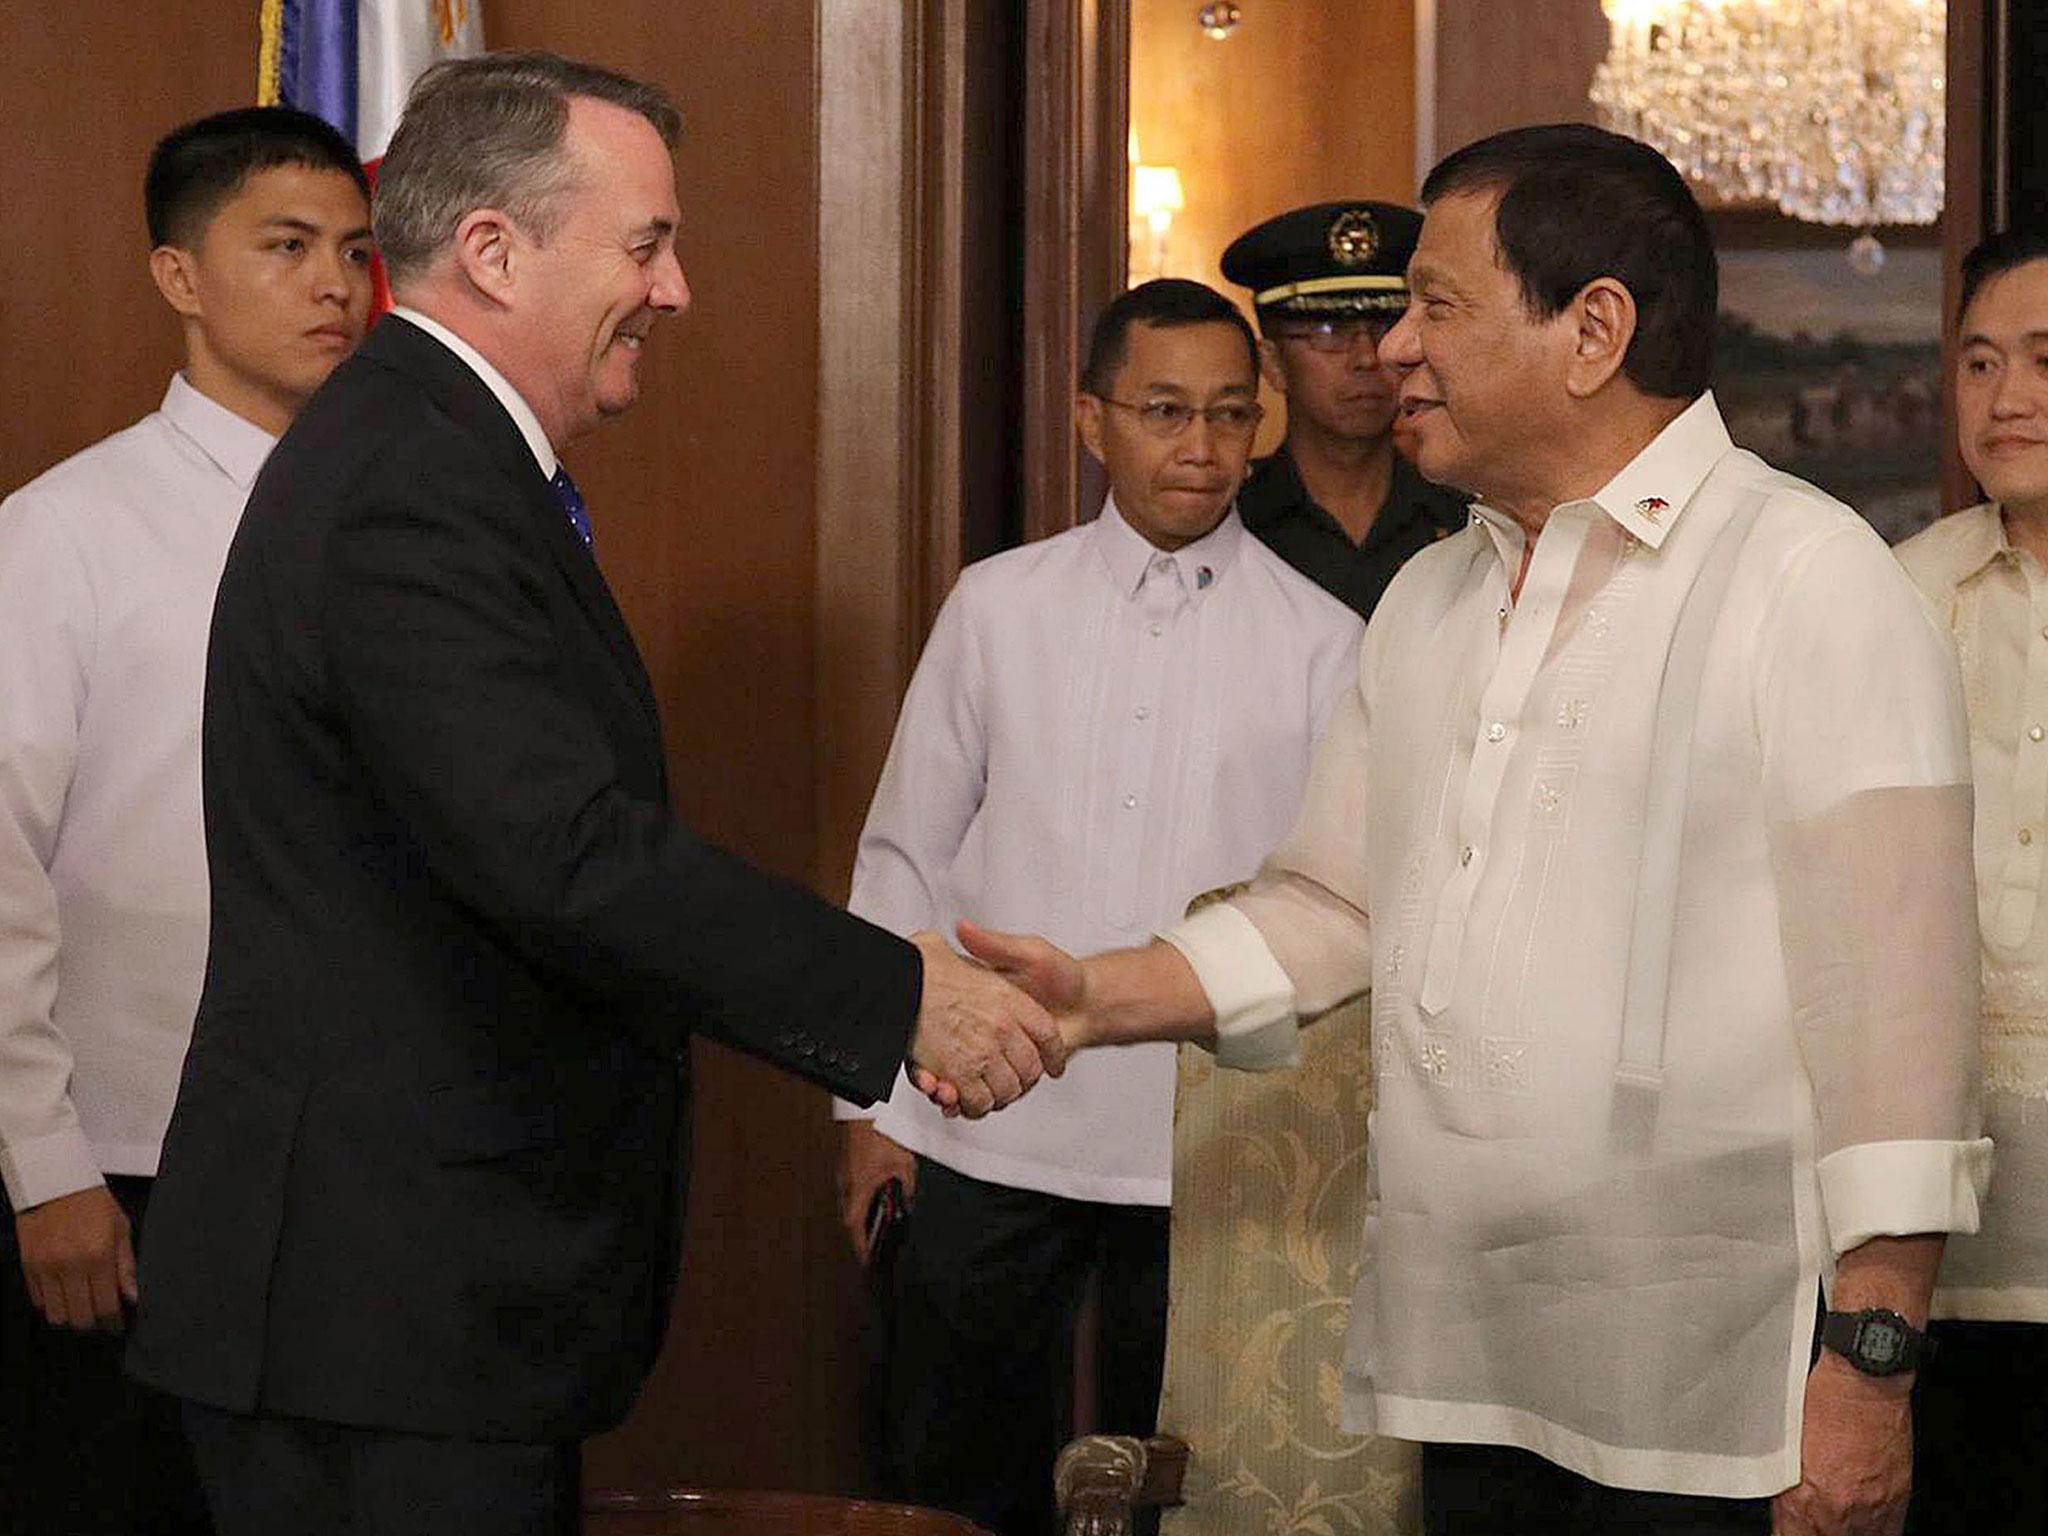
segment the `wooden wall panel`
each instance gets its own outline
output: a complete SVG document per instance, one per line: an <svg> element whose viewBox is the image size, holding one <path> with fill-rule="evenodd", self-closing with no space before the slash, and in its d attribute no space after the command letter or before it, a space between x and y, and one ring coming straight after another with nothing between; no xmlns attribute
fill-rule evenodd
<svg viewBox="0 0 2048 1536"><path fill-rule="evenodd" d="M2000 78L2000 103L2003 132L1997 189L2003 203L2001 227L2024 223L2037 229L2048 220L2048 110L2040 84L2048 68L2048 20L2036 0L1976 0L1987 7L1995 20Z"/></svg>
<svg viewBox="0 0 2048 1536"><path fill-rule="evenodd" d="M166 0L149 11L163 42L141 40L133 8L24 0L0 9L0 221L0 360L0 493L13 489L49 465L154 408L181 353L178 329L149 280L141 190L147 154L156 140L181 121L253 100L258 29L256 4Z"/></svg>
<svg viewBox="0 0 2048 1536"><path fill-rule="evenodd" d="M1608 27L1598 0L1434 0L1437 21L1435 151L1437 158L1494 132L1531 123L1596 120L1587 93L1608 44Z"/></svg>

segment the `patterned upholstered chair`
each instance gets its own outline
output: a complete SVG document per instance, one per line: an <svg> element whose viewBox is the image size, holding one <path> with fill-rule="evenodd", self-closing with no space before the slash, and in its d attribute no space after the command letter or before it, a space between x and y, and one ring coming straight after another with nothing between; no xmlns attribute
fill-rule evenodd
<svg viewBox="0 0 2048 1536"><path fill-rule="evenodd" d="M1400 1442L1347 1435L1340 1428L1341 1363L1352 1292L1361 1258L1366 1122L1372 1091L1367 1002L1360 1000L1303 1032L1301 1066L1277 1075L1219 1071L1205 1052L1182 1049L1175 1121L1175 1189L1171 1243L1172 1305L1159 1439L1145 1443L1090 1436L1064 1453L1061 1491L1069 1536L1119 1536L1131 1508L1165 1504L1161 1536L1410 1536L1419 1529L1416 1452Z"/></svg>

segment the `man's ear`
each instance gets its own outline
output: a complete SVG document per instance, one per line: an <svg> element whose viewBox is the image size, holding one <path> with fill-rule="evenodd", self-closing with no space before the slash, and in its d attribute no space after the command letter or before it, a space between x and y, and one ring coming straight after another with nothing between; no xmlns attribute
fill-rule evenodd
<svg viewBox="0 0 2048 1536"><path fill-rule="evenodd" d="M1106 463L1104 436L1104 410L1101 400L1091 393L1081 392L1075 396L1075 423L1082 441L1090 454L1100 463Z"/></svg>
<svg viewBox="0 0 2048 1536"><path fill-rule="evenodd" d="M1270 338L1262 338L1258 344L1259 371L1266 384L1276 392L1284 396L1287 392L1287 382L1277 342Z"/></svg>
<svg viewBox="0 0 2048 1536"><path fill-rule="evenodd" d="M1566 378L1567 389L1574 398L1585 399L1596 394L1621 371L1637 326L1637 309L1632 295L1625 285L1614 278L1602 276L1589 282L1574 299L1566 313L1573 328L1573 350Z"/></svg>
<svg viewBox="0 0 2048 1536"><path fill-rule="evenodd" d="M167 304L182 318L195 318L202 312L198 289L197 258L193 253L181 247L166 244L155 247L150 253L149 264L152 279Z"/></svg>
<svg viewBox="0 0 2048 1536"><path fill-rule="evenodd" d="M457 225L453 247L458 267L476 292L501 305L511 301L529 243L516 224L503 212L490 208L478 208L465 215Z"/></svg>

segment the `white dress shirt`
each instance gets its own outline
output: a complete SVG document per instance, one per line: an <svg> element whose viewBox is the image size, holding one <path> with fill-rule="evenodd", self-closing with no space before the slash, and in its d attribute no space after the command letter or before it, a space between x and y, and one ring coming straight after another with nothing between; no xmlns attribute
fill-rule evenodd
<svg viewBox="0 0 2048 1536"><path fill-rule="evenodd" d="M207 639L216 586L249 489L274 439L193 388L177 375L155 414L66 460L0 503L0 1172L15 1210L99 1184L103 1173L153 1176L176 1091L207 957L209 900L200 793L200 724Z"/></svg>
<svg viewBox="0 0 2048 1536"><path fill-rule="evenodd" d="M1848 508L1732 446L1711 396L1701 396L1593 498L1557 507L1537 540L1519 600L1509 598L1524 534L1491 509L1404 568L1374 616L1357 678L1320 745L1303 818L1249 892L1173 931L1218 1009L1221 1059L1287 1060L1298 1021L1372 985L1377 1104L1371 1135L1373 1191L1343 1384L1347 1427L1417 1440L1511 1443L1608 1485L1723 1496L1765 1496L1795 1484L1818 1278L1837 1256L1874 1235L1974 1229L1991 1149L1979 1133L1968 743L1948 642L1880 540ZM1683 764L1690 778L1666 840L1647 816L1653 723L1682 603L1721 531L1752 509L1700 666ZM1638 903L1673 900L1648 1141L1621 1135L1624 1000Z"/></svg>
<svg viewBox="0 0 2048 1536"><path fill-rule="evenodd" d="M1997 1146L1997 1168L1978 1232L1950 1240L1932 1308L1940 1317L2048 1323L2048 917L2042 900L2048 850L2048 576L2035 556L2011 545L1998 506L1987 503L1942 519L1897 548L1896 554L1955 636L1969 721L1975 800L1975 853L1981 950L1981 1027L1986 1125Z"/></svg>
<svg viewBox="0 0 2048 1536"><path fill-rule="evenodd" d="M1080 954L1143 942L1205 890L1248 878L1295 820L1316 737L1353 671L1363 627L1352 613L1246 534L1234 510L1206 537L1168 554L1137 534L1111 503L1095 522L968 568L944 606L911 683L861 841L849 907L894 932L950 931L961 916L998 928L1039 933ZM1170 1204L1174 1046L1155 1044L1082 1055L1015 1105L981 1121L947 1120L903 1081L875 1118L881 1130L900 1143L972 1178L1081 1200L1146 1205Z"/></svg>
<svg viewBox="0 0 2048 1536"><path fill-rule="evenodd" d="M553 478L559 464L558 456L530 404L472 344L436 319L408 306L395 305L388 313L415 326L441 343L471 370L500 403L516 425L545 478Z"/></svg>

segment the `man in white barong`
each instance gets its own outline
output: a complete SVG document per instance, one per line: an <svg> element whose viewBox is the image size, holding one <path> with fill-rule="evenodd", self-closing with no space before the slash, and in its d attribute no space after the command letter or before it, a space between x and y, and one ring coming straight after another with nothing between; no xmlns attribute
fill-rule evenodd
<svg viewBox="0 0 2048 1536"><path fill-rule="evenodd" d="M1419 470L1478 498L1469 528L1418 555L1392 584L1367 633L1357 679L1321 742L1301 822L1248 891L1135 948L1076 962L1043 942L962 927L963 942L1062 1011L1072 1044L1197 1039L1228 1064L1270 1068L1294 1059L1298 1026L1370 987L1377 1077L1366 1251L1342 1382L1348 1428L1422 1441L1426 1529L1440 1533L1759 1532L1856 1536L1897 1531L1911 1487L1910 1383L1945 1233L1975 1229L1990 1161L1978 1114L1970 779L1959 686L1947 641L1877 536L1849 508L1733 446L1709 388L1718 282L1708 227L1678 173L1644 145L1586 126L1519 129L1460 150L1430 175L1408 313L1387 338Z"/></svg>

